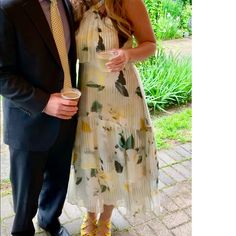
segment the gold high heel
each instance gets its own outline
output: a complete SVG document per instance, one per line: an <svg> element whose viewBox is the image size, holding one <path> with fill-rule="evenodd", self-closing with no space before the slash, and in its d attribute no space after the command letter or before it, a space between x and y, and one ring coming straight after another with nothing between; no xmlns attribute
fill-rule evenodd
<svg viewBox="0 0 236 236"><path fill-rule="evenodd" d="M108 221L103 221L99 220L98 226L97 229L97 233L99 231L99 227L105 227L110 231L106 233L102 236L111 236L111 234L112 224L110 220Z"/></svg>
<svg viewBox="0 0 236 236"><path fill-rule="evenodd" d="M86 216L84 216L82 225L81 226L81 236L95 236L96 234L97 225L97 221L96 219L94 220L89 219L87 214ZM87 232L86 230L90 223L91 224L96 228L91 232Z"/></svg>

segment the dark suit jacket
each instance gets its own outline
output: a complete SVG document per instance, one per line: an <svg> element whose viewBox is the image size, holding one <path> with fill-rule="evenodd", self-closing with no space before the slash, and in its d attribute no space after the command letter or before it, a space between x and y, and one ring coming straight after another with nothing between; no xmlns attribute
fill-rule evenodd
<svg viewBox="0 0 236 236"><path fill-rule="evenodd" d="M14 148L21 149L26 149L34 151L41 151L48 150L55 140L59 130L61 120L47 115L42 112L48 101L51 93L60 92L63 86L64 75L55 43L50 28L42 10L38 0L0 0L0 92L4 99L3 103L4 123L4 137L5 143L10 145ZM68 0L64 0L64 4L70 26L71 40L71 45L69 53L69 60L73 87L76 87L76 49L74 33L75 32L71 5Z"/></svg>

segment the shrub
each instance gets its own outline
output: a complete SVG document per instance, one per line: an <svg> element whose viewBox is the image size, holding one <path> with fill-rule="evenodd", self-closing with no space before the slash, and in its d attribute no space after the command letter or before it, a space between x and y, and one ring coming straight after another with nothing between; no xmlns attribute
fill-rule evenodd
<svg viewBox="0 0 236 236"><path fill-rule="evenodd" d="M178 55L167 55L160 49L157 55L144 62L138 64L139 69L144 86L147 101L148 105L151 110L164 110L172 105L176 105L185 104L191 101L191 92L192 84L191 79L192 73L191 62L191 58L186 58L178 57Z"/></svg>
<svg viewBox="0 0 236 236"><path fill-rule="evenodd" d="M161 10L164 16L165 15L169 14L174 18L176 18L181 16L181 14L183 7L183 2L180 0L172 1L174 0L162 0L161 3L162 3Z"/></svg>
<svg viewBox="0 0 236 236"><path fill-rule="evenodd" d="M186 5L189 4L187 5L192 5L192 0L181 0L185 6Z"/></svg>
<svg viewBox="0 0 236 236"><path fill-rule="evenodd" d="M192 9L191 5L187 5L185 6L184 6L181 16L181 27L184 33L188 32L191 36L192 32L192 27L191 23L192 13Z"/></svg>
<svg viewBox="0 0 236 236"><path fill-rule="evenodd" d="M154 30L155 34L158 39L170 39L182 37L185 35L191 35L192 31L190 22L192 13L192 8L190 4L191 1L187 0L183 1L184 0L145 0L145 1L149 14Z"/></svg>
<svg viewBox="0 0 236 236"><path fill-rule="evenodd" d="M168 13L164 16L162 16L158 19L156 27L156 35L159 40L163 40L170 39L179 38L183 36L182 30L180 30L180 19L179 17L175 18Z"/></svg>

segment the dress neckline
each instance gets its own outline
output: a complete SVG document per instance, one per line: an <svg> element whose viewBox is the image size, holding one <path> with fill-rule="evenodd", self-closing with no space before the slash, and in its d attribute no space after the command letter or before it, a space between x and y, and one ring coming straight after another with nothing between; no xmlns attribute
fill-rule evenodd
<svg viewBox="0 0 236 236"><path fill-rule="evenodd" d="M91 13L92 12L97 11L95 12L99 12L99 10L102 6L104 4L104 0L101 0L95 4L90 6L89 9L88 8L84 14L84 17Z"/></svg>

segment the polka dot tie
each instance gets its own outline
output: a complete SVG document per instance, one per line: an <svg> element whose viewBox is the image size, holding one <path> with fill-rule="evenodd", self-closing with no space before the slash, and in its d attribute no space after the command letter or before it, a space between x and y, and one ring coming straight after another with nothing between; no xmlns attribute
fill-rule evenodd
<svg viewBox="0 0 236 236"><path fill-rule="evenodd" d="M52 33L56 44L60 59L63 68L64 74L64 88L68 88L72 87L71 82L70 69L69 67L68 54L66 46L65 36L64 32L63 25L60 13L58 8L57 1L58 0L51 0L50 10L51 16L51 23Z"/></svg>

